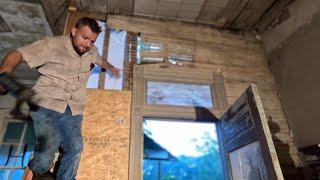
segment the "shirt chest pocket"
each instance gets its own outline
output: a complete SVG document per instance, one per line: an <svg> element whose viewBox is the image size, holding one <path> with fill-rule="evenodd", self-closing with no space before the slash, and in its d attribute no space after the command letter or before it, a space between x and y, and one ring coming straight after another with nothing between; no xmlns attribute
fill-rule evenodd
<svg viewBox="0 0 320 180"><path fill-rule="evenodd" d="M69 74L78 70L79 71L80 66L81 65L77 64L76 59L68 56L56 56L55 61L56 62L51 62L50 65L53 69L54 68L57 73L61 73L61 75L65 74Z"/></svg>
<svg viewBox="0 0 320 180"><path fill-rule="evenodd" d="M83 57L81 58L80 59L80 72L83 73L89 73L91 69L92 62L92 58L90 57Z"/></svg>

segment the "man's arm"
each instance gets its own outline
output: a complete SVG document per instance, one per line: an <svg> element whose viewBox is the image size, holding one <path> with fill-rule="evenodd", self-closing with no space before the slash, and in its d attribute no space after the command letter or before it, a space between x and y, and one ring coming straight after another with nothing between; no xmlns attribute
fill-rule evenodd
<svg viewBox="0 0 320 180"><path fill-rule="evenodd" d="M121 75L119 74L120 70L119 69L115 67L111 64L108 62L106 61L108 60L103 60L101 66L101 68L108 69L110 70L115 77L119 77Z"/></svg>
<svg viewBox="0 0 320 180"><path fill-rule="evenodd" d="M13 71L17 66L23 62L23 58L21 53L20 52L15 50L7 54L8 55L4 58L3 62L0 67L0 74L3 73L9 73ZM6 92L6 91L0 84L0 94Z"/></svg>
<svg viewBox="0 0 320 180"><path fill-rule="evenodd" d="M21 53L20 52L15 50L16 51L13 51L7 54L7 55L4 59L2 65L0 67L0 73L9 73L13 71L17 66L23 62L23 58Z"/></svg>

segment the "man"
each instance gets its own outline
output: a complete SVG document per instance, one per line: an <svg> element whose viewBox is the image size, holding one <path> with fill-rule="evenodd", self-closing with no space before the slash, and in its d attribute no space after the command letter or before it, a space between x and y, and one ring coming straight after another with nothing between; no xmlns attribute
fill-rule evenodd
<svg viewBox="0 0 320 180"><path fill-rule="evenodd" d="M101 29L95 20L86 17L79 20L71 31L70 36L65 36L49 37L13 51L6 56L0 68L0 73L10 73L20 64L24 61L32 68L37 68L40 76L33 89L36 93L35 97L40 108L35 111L31 111L30 115L33 120L34 127L37 140L37 145L33 159L29 162L28 166L35 175L48 172L54 159L54 155L61 146L62 152L59 168L57 174L57 178L62 180L75 179L80 158L83 147L81 129L82 115L86 99L86 83L90 74L91 64L96 64L111 71L115 76L119 76L119 70L101 58L94 44Z"/></svg>

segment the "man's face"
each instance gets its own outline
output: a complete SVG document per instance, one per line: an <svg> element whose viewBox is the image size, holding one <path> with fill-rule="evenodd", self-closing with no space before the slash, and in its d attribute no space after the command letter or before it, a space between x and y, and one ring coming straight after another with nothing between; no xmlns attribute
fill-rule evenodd
<svg viewBox="0 0 320 180"><path fill-rule="evenodd" d="M90 26L84 26L77 29L78 28L73 28L71 32L72 38L72 43L75 50L80 56L90 50L93 46L95 41L96 41L98 34L93 32L92 31L89 27Z"/></svg>

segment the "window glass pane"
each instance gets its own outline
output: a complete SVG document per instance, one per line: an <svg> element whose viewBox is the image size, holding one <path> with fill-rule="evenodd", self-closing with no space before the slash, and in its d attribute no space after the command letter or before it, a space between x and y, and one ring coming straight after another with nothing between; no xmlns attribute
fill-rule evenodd
<svg viewBox="0 0 320 180"><path fill-rule="evenodd" d="M141 50L144 51L154 52L158 52L163 50L163 48L162 44L148 42L145 42L141 43Z"/></svg>
<svg viewBox="0 0 320 180"><path fill-rule="evenodd" d="M11 170L13 171L11 177L12 180L21 180L23 176L24 172L24 169L14 169L16 170Z"/></svg>
<svg viewBox="0 0 320 180"><path fill-rule="evenodd" d="M27 167L29 161L34 151L35 145L23 145L20 150L20 153L16 154L18 146L14 145L6 145L2 144L0 147L0 166L15 167L19 169ZM10 151L10 146L11 148L11 154ZM10 153L11 155L11 156L9 155ZM0 176L1 178L1 174Z"/></svg>
<svg viewBox="0 0 320 180"><path fill-rule="evenodd" d="M0 165L3 166L23 166L22 161L23 160L22 158L24 150L24 146L22 146L19 152L21 153L17 153L18 147L17 145L6 145L2 144L0 147ZM20 157L15 157L15 156L19 156Z"/></svg>
<svg viewBox="0 0 320 180"><path fill-rule="evenodd" d="M177 61L192 61L193 59L192 55L182 55L170 54L168 57L168 61L174 62Z"/></svg>
<svg viewBox="0 0 320 180"><path fill-rule="evenodd" d="M208 108L213 107L212 97L211 93L211 89L209 85L186 84L179 83L157 82L153 82L149 81L147 84L147 103L154 105L168 105L185 106L200 107L204 107Z"/></svg>
<svg viewBox="0 0 320 180"><path fill-rule="evenodd" d="M6 170L0 169L0 179L4 180L8 179L8 178L10 171L11 170Z"/></svg>
<svg viewBox="0 0 320 180"><path fill-rule="evenodd" d="M137 53L136 51L137 55L137 61L136 59L138 65L139 64L141 63L141 57L140 53L142 44L140 34L137 38Z"/></svg>
<svg viewBox="0 0 320 180"><path fill-rule="evenodd" d="M163 58L159 57L142 57L141 62L163 62Z"/></svg>
<svg viewBox="0 0 320 180"><path fill-rule="evenodd" d="M233 178L236 179L242 180L251 179L268 179L266 169L263 158L259 141L257 141L252 143L235 150L228 154L228 158L231 168L231 173Z"/></svg>
<svg viewBox="0 0 320 180"><path fill-rule="evenodd" d="M26 131L26 132L23 143L26 144L31 145L35 145L36 143L36 139L33 125L31 124L33 123L28 123L28 125Z"/></svg>
<svg viewBox="0 0 320 180"><path fill-rule="evenodd" d="M0 164L1 166L5 166L7 159L8 159L10 146L8 145L3 145L3 143L0 147Z"/></svg>
<svg viewBox="0 0 320 180"><path fill-rule="evenodd" d="M35 146L36 145L28 145L26 149L25 155L23 161L23 167L25 167L29 164L28 163L32 156L34 152Z"/></svg>
<svg viewBox="0 0 320 180"><path fill-rule="evenodd" d="M23 175L24 171L23 169L5 170L1 169L3 170L0 170L0 179L3 180L21 180ZM12 171L11 175L10 176L10 171Z"/></svg>
<svg viewBox="0 0 320 180"><path fill-rule="evenodd" d="M24 124L24 122L10 122L7 127L7 130L3 140L4 143L19 143L20 138L23 130Z"/></svg>
<svg viewBox="0 0 320 180"><path fill-rule="evenodd" d="M107 59L109 63L116 67L120 70L119 75L119 77L115 77L110 71L107 71L105 79L105 84L104 89L121 90L123 89L124 81L124 71L123 71L126 52L126 42L127 32L123 30L119 31L120 30L111 30L110 34L108 50L108 57Z"/></svg>
<svg viewBox="0 0 320 180"><path fill-rule="evenodd" d="M217 179L222 179L222 168L221 159L215 124L213 123L178 122L170 121L160 121L149 119L145 119L144 127L144 149L143 172L143 180L164 179L173 179L177 180L194 179L198 180Z"/></svg>
<svg viewBox="0 0 320 180"><path fill-rule="evenodd" d="M35 139L34 129L32 123L20 122L9 122L7 128L3 144L0 144L0 166L12 167L12 169L0 169L0 179L21 179L23 175L25 167L27 166L30 159L33 153L35 147L36 137ZM23 142L20 147L20 150L18 144L22 136L22 132L25 125L27 125Z"/></svg>
<svg viewBox="0 0 320 180"><path fill-rule="evenodd" d="M149 42L142 41L141 37L139 35L137 38L137 64L139 64L143 62L164 62L163 53L161 53L164 49L163 44L159 43ZM147 55L143 54L148 51ZM160 56L159 57L159 52L162 55Z"/></svg>
<svg viewBox="0 0 320 180"><path fill-rule="evenodd" d="M91 73L88 79L87 84L87 88L91 88L94 89L98 88L99 82L99 75L101 72L101 68L99 66L95 65L92 68Z"/></svg>

